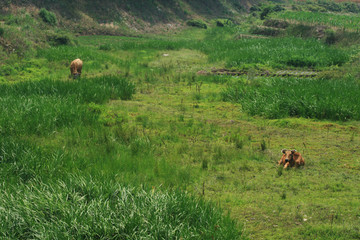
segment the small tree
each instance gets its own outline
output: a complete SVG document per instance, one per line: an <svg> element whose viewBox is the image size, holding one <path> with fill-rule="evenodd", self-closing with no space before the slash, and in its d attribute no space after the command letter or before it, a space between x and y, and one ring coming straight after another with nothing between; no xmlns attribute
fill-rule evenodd
<svg viewBox="0 0 360 240"><path fill-rule="evenodd" d="M56 15L52 12L49 11L44 8L42 8L39 13L39 15L45 23L47 23L53 26L57 24L57 22Z"/></svg>

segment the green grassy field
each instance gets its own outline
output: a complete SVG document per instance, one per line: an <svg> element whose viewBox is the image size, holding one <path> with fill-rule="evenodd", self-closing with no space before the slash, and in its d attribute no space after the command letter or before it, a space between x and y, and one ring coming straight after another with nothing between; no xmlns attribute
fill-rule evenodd
<svg viewBox="0 0 360 240"><path fill-rule="evenodd" d="M78 37L78 46L61 46L37 50L36 56L18 61L16 66L9 64L1 66L10 73L2 76L0 104L0 177L7 180L1 183L0 236L5 239L49 239L56 238L105 239L212 239L358 239L360 235L359 160L355 157L358 151L360 128L358 102L359 77L355 73L330 80L325 77L321 79L289 79L252 76L251 71L295 68L302 70L330 71L357 65L357 50L328 46L317 40L296 38L238 39L232 38L241 30L234 28L187 29L184 33L167 36L145 36L141 38L94 36ZM306 164L304 168L284 170L276 165L283 148L296 149L303 154ZM249 75L240 77L205 75L196 75L198 71L224 67L249 70ZM83 76L78 80L69 79L69 62L78 57L84 61Z"/></svg>

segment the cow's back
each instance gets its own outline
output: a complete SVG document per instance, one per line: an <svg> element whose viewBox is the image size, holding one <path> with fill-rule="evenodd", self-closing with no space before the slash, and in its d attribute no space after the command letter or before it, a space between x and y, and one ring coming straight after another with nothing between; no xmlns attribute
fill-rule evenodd
<svg viewBox="0 0 360 240"><path fill-rule="evenodd" d="M82 70L83 63L82 60L78 59L76 59L72 61L70 65L71 74L74 75L80 75Z"/></svg>
<svg viewBox="0 0 360 240"><path fill-rule="evenodd" d="M300 153L296 152L297 153L294 153L293 157L296 165L298 166L305 165L305 163L304 159Z"/></svg>

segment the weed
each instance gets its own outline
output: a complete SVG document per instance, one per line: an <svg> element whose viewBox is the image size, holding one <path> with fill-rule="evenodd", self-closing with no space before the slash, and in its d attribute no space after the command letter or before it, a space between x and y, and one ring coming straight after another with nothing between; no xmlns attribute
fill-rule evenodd
<svg viewBox="0 0 360 240"><path fill-rule="evenodd" d="M261 148L260 147L261 151L265 151L267 148L267 144L264 138L261 142L260 146Z"/></svg>
<svg viewBox="0 0 360 240"><path fill-rule="evenodd" d="M188 22L187 20L187 25L190 26L200 28L207 29L207 25L204 21L200 20L189 20Z"/></svg>
<svg viewBox="0 0 360 240"><path fill-rule="evenodd" d="M107 51L111 51L112 49L112 48L111 44L103 44L99 46L99 50Z"/></svg>
<svg viewBox="0 0 360 240"><path fill-rule="evenodd" d="M47 35L47 40L51 46L69 45L72 45L73 43L73 41L69 35L70 34L62 33L53 33L55 34L51 34Z"/></svg>
<svg viewBox="0 0 360 240"><path fill-rule="evenodd" d="M277 169L277 176L280 177L283 175L283 168L284 170L283 166L280 165Z"/></svg>
<svg viewBox="0 0 360 240"><path fill-rule="evenodd" d="M203 167L201 168L205 170L208 169L208 160L205 158L203 158L202 161L202 165L201 166Z"/></svg>

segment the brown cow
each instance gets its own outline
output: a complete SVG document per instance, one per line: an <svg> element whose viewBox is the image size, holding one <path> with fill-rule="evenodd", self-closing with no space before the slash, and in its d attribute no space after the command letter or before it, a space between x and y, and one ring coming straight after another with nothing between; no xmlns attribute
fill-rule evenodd
<svg viewBox="0 0 360 240"><path fill-rule="evenodd" d="M70 65L71 76L75 79L78 77L80 77L82 69L83 64L82 60L78 59L76 59L72 61Z"/></svg>
<svg viewBox="0 0 360 240"><path fill-rule="evenodd" d="M296 166L294 167L297 167L305 165L305 162L301 154L295 150L287 150L283 149L282 151L283 155L277 164L285 166L284 167L284 168Z"/></svg>

